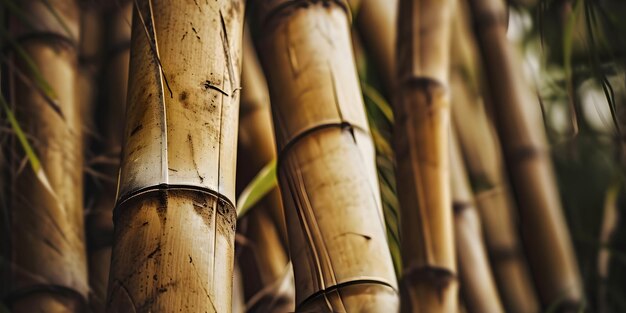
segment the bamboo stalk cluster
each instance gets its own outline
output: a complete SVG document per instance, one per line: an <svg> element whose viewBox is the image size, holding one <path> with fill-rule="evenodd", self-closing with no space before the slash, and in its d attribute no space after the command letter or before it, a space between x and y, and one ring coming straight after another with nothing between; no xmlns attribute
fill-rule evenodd
<svg viewBox="0 0 626 313"><path fill-rule="evenodd" d="M9 105L30 137L40 163L11 173L8 250L11 284L5 293L11 312L84 312L88 306L95 312L230 312L244 305L249 312L537 312L557 302L560 311L578 309L584 301L582 285L552 171L540 113L529 87L517 77L519 61L505 35L504 5L500 0L260 0L249 2L251 34L244 34L244 0L188 1L136 0L105 8L103 13L85 8L83 22L75 0L25 0L18 5L39 21L33 29L11 21L11 37L32 58L31 62L11 54L6 82ZM397 195L399 201L402 267L397 278L388 243L373 142L353 54L351 27L353 22L377 70L386 98L392 102ZM256 172L275 160L278 183L244 218L237 219L235 197ZM85 211L83 172L86 131L97 129L96 152L117 161L97 167L105 178L90 210ZM54 103L36 88L30 63L34 63L57 96ZM79 55L98 57L97 63L79 62ZM18 157L8 166L19 168Z"/></svg>

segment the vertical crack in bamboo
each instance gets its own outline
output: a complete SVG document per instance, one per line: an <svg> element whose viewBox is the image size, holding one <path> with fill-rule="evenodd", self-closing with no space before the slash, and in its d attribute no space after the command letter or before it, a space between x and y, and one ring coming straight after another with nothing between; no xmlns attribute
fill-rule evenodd
<svg viewBox="0 0 626 313"><path fill-rule="evenodd" d="M572 310L581 306L584 300L582 284L574 251L564 218L550 158L540 107L524 80L516 76L522 72L516 52L506 37L506 13L504 3L499 0L470 0L469 4L475 21L475 30L489 86L489 100L492 105L496 123L516 198L521 222L521 230L531 270L544 307L559 302L559 310Z"/></svg>
<svg viewBox="0 0 626 313"><path fill-rule="evenodd" d="M401 223L403 264L402 291L402 311L452 312L458 309L457 293L458 289L454 241L453 216L451 208L448 146L449 136L449 118L448 81L450 34L450 18L453 8L453 1L421 1L401 0L399 4L397 33L396 88L394 109L395 121L394 143L396 152L398 197L402 215Z"/></svg>
<svg viewBox="0 0 626 313"><path fill-rule="evenodd" d="M378 312L382 310L392 310L398 305L396 280L380 213L379 195L372 193L378 189L373 144L370 137L352 53L346 3L342 1L279 0L275 1L257 1L255 11L263 31L260 38L261 58L268 77L278 149L278 178L283 195L291 255L296 283L296 311L341 311Z"/></svg>

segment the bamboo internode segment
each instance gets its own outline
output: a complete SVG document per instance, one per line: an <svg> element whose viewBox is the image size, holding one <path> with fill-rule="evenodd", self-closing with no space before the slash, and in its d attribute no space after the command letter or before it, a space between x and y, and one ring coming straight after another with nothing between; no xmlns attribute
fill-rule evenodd
<svg viewBox="0 0 626 313"><path fill-rule="evenodd" d="M97 106L94 111L95 123L101 139L96 148L96 155L107 160L96 166L96 170L103 174L109 180L103 179L97 192L94 206L86 218L89 254L89 280L91 289L90 298L90 308L95 313L106 312L106 297L113 240L113 231L112 212L116 200L117 178L119 171L119 160L121 152L123 133L124 114L128 81L128 69L129 65L131 28L129 24L132 18L132 1L127 1L121 6L115 6L103 14L105 27L103 64L101 73L99 99Z"/></svg>
<svg viewBox="0 0 626 313"><path fill-rule="evenodd" d="M540 107L523 80L519 60L513 46L507 42L504 3L499 0L470 0L470 5L475 22L475 29L489 86L489 101L492 105L496 123L501 138L501 142L518 204L522 235L534 279L544 306L560 302L563 308L578 307L583 300L583 291L578 267L564 218L548 150Z"/></svg>
<svg viewBox="0 0 626 313"><path fill-rule="evenodd" d="M278 175L284 202L290 249L296 283L296 295L297 311L312 312L346 311L351 312L377 312L396 309L398 304L395 273L386 240L378 192L373 145L371 141L352 53L348 19L345 3L337 1L280 1L283 5L274 6L276 1L260 2L260 22L263 30L260 40L261 59L268 77L279 156Z"/></svg>
<svg viewBox="0 0 626 313"><path fill-rule="evenodd" d="M23 25L16 19L11 21L12 48L22 50L31 60L53 92L55 99L44 97L44 93L38 89L35 76L23 56L13 50L9 94L9 101L14 103L17 119L26 134L35 139L30 141L40 162L40 168L35 164L28 165L12 177L10 195L10 244L6 262L12 264L7 297L12 312L33 312L39 310L50 312L82 312L88 292L87 271L85 252L83 212L83 156L82 117L78 102L76 86L78 66L79 11L76 1L70 0L49 1L50 8L43 1L25 0L16 3L23 12L29 12L29 17L38 22L31 25Z"/></svg>
<svg viewBox="0 0 626 313"><path fill-rule="evenodd" d="M450 19L453 8L453 1L407 1L400 1L398 14L397 83L394 106L395 122L394 142L396 155L398 196L401 209L401 242L404 267L402 281L403 295L402 312L455 312L458 308L458 289L451 204L448 143L449 139L449 118L448 82L450 31Z"/></svg>
<svg viewBox="0 0 626 313"><path fill-rule="evenodd" d="M236 145L239 101L243 12L243 1L213 1L207 2L137 0L133 19L129 81L124 139L117 208L114 213L115 237L109 283L108 312L167 312L180 310L210 312L230 312L236 215L234 206Z"/></svg>
<svg viewBox="0 0 626 313"><path fill-rule="evenodd" d="M505 312L493 277L490 264L484 243L480 220L474 201L473 193L470 186L459 146L456 138L452 131L450 149L452 200L452 206L454 210L456 251L459 265L459 278L461 286L461 291L468 312L489 312L493 313Z"/></svg>

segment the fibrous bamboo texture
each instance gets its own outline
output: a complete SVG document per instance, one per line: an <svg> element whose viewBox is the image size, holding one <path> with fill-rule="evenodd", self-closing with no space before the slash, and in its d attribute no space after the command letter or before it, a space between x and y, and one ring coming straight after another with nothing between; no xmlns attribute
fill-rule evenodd
<svg viewBox="0 0 626 313"><path fill-rule="evenodd" d="M396 278L386 239L379 198L373 147L370 137L352 53L346 2L338 1L279 0L258 2L257 13L261 31L260 46L261 58L269 83L278 152L278 176L285 208L290 251L295 273L297 311L310 312L370 312L393 311L398 305Z"/></svg>
<svg viewBox="0 0 626 313"><path fill-rule="evenodd" d="M242 276L246 278L244 289L248 312L292 312L295 308L295 295L293 285L282 284L289 265L286 247L282 242L287 240L283 206L277 186L240 221L242 235L245 236L245 242L241 246L241 254L238 258ZM276 149L267 84L248 31L246 29L244 36L241 103L237 173L238 184L249 182L262 167L276 158Z"/></svg>
<svg viewBox="0 0 626 313"><path fill-rule="evenodd" d="M234 207L236 141L237 135L243 6L243 1L165 1L145 0L136 2L133 20L128 94L118 200L114 215L115 229L107 307L109 312L173 312L181 310L191 312L231 312L231 301L236 213Z"/></svg>
<svg viewBox="0 0 626 313"><path fill-rule="evenodd" d="M397 85L394 104L395 126L394 138L397 168L396 176L401 215L401 242L403 262L403 276L401 282L403 312L455 312L458 308L457 296L458 292L451 200L449 178L449 114L448 86L450 19L453 7L453 1L407 1L400 1L398 18Z"/></svg>
<svg viewBox="0 0 626 313"><path fill-rule="evenodd" d="M583 300L583 293L578 267L563 215L557 187L555 181L544 129L540 106L534 98L534 93L524 82L519 59L512 45L506 41L506 14L504 4L501 0L469 0L476 27L476 34L479 45L489 87L489 101L493 107L494 116L518 204L521 228L523 238L532 273L544 306L560 303L562 309L577 308Z"/></svg>
<svg viewBox="0 0 626 313"><path fill-rule="evenodd" d="M36 174L29 165L13 178L11 195L10 246L10 260L12 264L11 283L8 298L12 312L83 312L88 290L84 236L82 180L83 149L81 123L81 112L78 102L76 86L78 69L79 8L74 0L43 1L27 0L18 2L20 9L36 22L27 27L14 20L11 27L14 42L28 55L54 93L60 113L56 111L37 86L34 76L26 62L18 53L12 53L15 66L13 73L22 73L11 78L15 84L11 92L11 101L16 104L17 119L29 137L41 164L41 169Z"/></svg>
<svg viewBox="0 0 626 313"><path fill-rule="evenodd" d="M472 191L469 183L456 137L452 132L450 147L452 206L454 211L456 247L459 269L459 278L461 286L461 291L467 310L473 313L488 312L492 313L505 312L492 274L490 262L485 248L479 215L476 209Z"/></svg>
<svg viewBox="0 0 626 313"><path fill-rule="evenodd" d="M124 116L128 78L128 69L130 54L130 22L132 18L132 2L128 1L121 7L114 7L104 14L106 28L104 36L105 48L98 105L95 111L94 118L100 139L96 148L96 157L103 160L93 167L104 176L96 193L94 206L87 218L87 227L89 242L89 278L91 290L90 299L90 308L95 313L105 312L106 306L106 298L113 238L113 230L112 213L116 198L117 178L119 171L119 161L122 145Z"/></svg>

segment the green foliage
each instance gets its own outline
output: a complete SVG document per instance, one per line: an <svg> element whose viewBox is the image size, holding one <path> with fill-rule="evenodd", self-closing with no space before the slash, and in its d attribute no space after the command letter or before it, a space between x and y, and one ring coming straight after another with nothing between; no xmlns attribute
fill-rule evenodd
<svg viewBox="0 0 626 313"><path fill-rule="evenodd" d="M244 189L237 200L237 212L238 218L241 218L265 196L273 189L277 187L276 167L277 163L275 158L263 167Z"/></svg>

